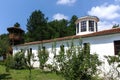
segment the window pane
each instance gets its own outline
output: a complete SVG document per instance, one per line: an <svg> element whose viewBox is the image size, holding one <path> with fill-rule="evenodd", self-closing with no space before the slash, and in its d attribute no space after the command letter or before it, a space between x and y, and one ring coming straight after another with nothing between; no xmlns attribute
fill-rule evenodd
<svg viewBox="0 0 120 80"><path fill-rule="evenodd" d="M32 53L32 48L30 48L30 53Z"/></svg>
<svg viewBox="0 0 120 80"><path fill-rule="evenodd" d="M116 41L114 41L114 43L115 55L117 55L120 51L120 40Z"/></svg>
<svg viewBox="0 0 120 80"><path fill-rule="evenodd" d="M86 21L82 21L81 24L81 32L87 31L86 30Z"/></svg>
<svg viewBox="0 0 120 80"><path fill-rule="evenodd" d="M89 21L89 31L94 31L94 21Z"/></svg>
<svg viewBox="0 0 120 80"><path fill-rule="evenodd" d="M85 43L83 44L84 46L83 50L84 48L84 54L89 53L90 53L90 43Z"/></svg>

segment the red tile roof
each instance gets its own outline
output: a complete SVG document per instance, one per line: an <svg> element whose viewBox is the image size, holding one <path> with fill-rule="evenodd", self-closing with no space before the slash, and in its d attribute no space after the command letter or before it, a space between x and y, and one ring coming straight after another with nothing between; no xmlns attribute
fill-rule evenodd
<svg viewBox="0 0 120 80"><path fill-rule="evenodd" d="M70 36L59 38L47 40L39 41L30 42L23 44L19 44L22 45L31 45L35 44L48 43L56 41L68 40L72 39L76 39L88 37L92 37L96 36L107 35L113 34L120 33L120 28L112 28L114 29L110 29L96 32L88 34L82 35L78 35Z"/></svg>

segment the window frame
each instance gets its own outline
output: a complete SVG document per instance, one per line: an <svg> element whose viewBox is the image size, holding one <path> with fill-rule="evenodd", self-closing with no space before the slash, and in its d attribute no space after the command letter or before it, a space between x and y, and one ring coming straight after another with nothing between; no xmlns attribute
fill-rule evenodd
<svg viewBox="0 0 120 80"><path fill-rule="evenodd" d="M119 52L120 54L120 40L116 40L115 42L114 40L114 54L117 55L118 55ZM119 49L119 50L118 51L118 49Z"/></svg>
<svg viewBox="0 0 120 80"><path fill-rule="evenodd" d="M30 50L30 53L32 53L32 48L28 49Z"/></svg>
<svg viewBox="0 0 120 80"><path fill-rule="evenodd" d="M81 32L83 32L87 31L87 22L85 21L81 21Z"/></svg>
<svg viewBox="0 0 120 80"><path fill-rule="evenodd" d="M90 43L88 42L84 43L83 44L84 53L88 53L86 52L90 53ZM87 52L87 50L88 50L88 51Z"/></svg>
<svg viewBox="0 0 120 80"><path fill-rule="evenodd" d="M93 20L89 20L89 31L94 31L94 21Z"/></svg>

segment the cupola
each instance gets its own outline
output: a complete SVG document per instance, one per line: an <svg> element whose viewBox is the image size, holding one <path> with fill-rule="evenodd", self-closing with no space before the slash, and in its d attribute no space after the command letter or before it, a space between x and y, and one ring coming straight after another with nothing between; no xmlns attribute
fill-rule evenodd
<svg viewBox="0 0 120 80"><path fill-rule="evenodd" d="M11 27L7 28L7 29L9 33L10 46L11 45L15 45L20 44L24 42L23 36L24 32L21 28L15 25L13 26L15 27Z"/></svg>
<svg viewBox="0 0 120 80"><path fill-rule="evenodd" d="M78 18L76 22L75 21L76 27L76 35L82 35L91 33L96 32L98 31L97 24L97 23L99 20L99 18L95 16L86 16L84 17Z"/></svg>

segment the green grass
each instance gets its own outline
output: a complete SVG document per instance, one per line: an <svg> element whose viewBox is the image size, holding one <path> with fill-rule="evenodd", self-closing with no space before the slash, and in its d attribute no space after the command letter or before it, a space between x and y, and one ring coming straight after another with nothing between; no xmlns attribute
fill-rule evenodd
<svg viewBox="0 0 120 80"><path fill-rule="evenodd" d="M30 80L28 79L29 71L27 70L10 70L10 72L9 73L5 72L5 67L0 65L0 80ZM32 80L64 80L64 78L62 76L58 75L54 74L56 73L50 72L43 72L38 69L33 69L32 72Z"/></svg>

